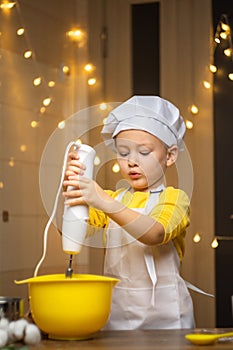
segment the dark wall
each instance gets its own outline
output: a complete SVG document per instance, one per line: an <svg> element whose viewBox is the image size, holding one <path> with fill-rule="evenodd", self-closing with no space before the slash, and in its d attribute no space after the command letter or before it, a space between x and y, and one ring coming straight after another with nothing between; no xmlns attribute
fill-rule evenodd
<svg viewBox="0 0 233 350"><path fill-rule="evenodd" d="M233 62L232 58L228 58L224 53L224 49L228 47L228 41L222 39L215 51L215 64L218 68L218 70L214 76L214 114L215 146L215 215L215 227L217 235L222 236L233 236L233 221L230 216L233 212L233 187L232 183L233 175L233 159L230 155L233 145L233 82L228 78L228 74L233 71ZM216 30L217 23L220 19L222 14L226 14L233 32L233 2L229 0L213 0L213 9L214 29Z"/></svg>
<svg viewBox="0 0 233 350"><path fill-rule="evenodd" d="M159 2L154 3L136 4L131 6L132 18L132 65L133 73L132 71L133 83L133 94L138 95L159 95Z"/></svg>
<svg viewBox="0 0 233 350"><path fill-rule="evenodd" d="M233 294L233 221L231 218L233 211L233 158L231 153L233 148L233 81L229 80L228 73L233 72L233 59L225 56L223 51L227 46L227 42L221 39L221 43L216 47L214 58L218 70L214 76L214 135L215 173L215 233L219 237L219 245L215 251L216 275L216 327L232 327L233 325L231 298ZM229 0L212 0L213 22L215 33L218 22L223 14L227 15L232 32L233 30L233 1Z"/></svg>

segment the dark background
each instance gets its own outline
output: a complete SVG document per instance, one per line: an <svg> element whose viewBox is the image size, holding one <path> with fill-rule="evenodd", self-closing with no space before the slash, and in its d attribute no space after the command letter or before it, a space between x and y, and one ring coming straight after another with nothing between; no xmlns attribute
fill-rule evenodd
<svg viewBox="0 0 233 350"><path fill-rule="evenodd" d="M227 42L221 41L220 45L217 46L215 52L215 64L218 68L217 72L214 76L214 132L215 192L215 233L219 238L219 247L215 250L216 278L216 327L232 327L233 323L231 297L233 294L233 220L230 218L233 212L233 158L231 153L233 148L233 81L228 79L228 73L233 72L233 59L225 56L223 52ZM216 31L217 24L223 14L227 16L232 33L233 31L233 2L229 0L212 0L212 8L214 32Z"/></svg>

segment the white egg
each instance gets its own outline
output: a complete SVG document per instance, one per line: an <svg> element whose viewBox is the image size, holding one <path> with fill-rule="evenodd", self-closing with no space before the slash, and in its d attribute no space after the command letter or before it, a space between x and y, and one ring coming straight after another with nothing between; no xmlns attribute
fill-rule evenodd
<svg viewBox="0 0 233 350"><path fill-rule="evenodd" d="M34 345L38 344L41 340L41 334L39 329L36 325L32 324L28 324L25 330L25 335L24 340L25 344L30 345Z"/></svg>

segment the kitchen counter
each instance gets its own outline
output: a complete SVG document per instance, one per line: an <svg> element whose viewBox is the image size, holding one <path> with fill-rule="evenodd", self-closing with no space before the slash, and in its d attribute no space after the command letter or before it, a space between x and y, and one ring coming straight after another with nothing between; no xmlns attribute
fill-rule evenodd
<svg viewBox="0 0 233 350"><path fill-rule="evenodd" d="M194 330L147 330L125 331L99 331L92 339L75 341L60 341L43 339L39 345L31 347L26 347L26 349L34 350L61 349L59 350L67 349L71 350L73 349L82 348L89 350L98 348L104 350L123 350L125 349L130 350L145 350L149 349L158 350L196 350L207 349L216 350L233 349L233 338L227 341L220 341L214 344L216 345L202 346L193 345L183 337L185 334L194 332L203 331L196 329ZM215 333L232 332L233 329L208 329L208 332Z"/></svg>

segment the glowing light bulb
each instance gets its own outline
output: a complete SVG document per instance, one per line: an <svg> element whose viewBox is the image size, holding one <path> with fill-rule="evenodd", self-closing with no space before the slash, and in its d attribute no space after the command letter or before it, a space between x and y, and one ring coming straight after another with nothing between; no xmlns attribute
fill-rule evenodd
<svg viewBox="0 0 233 350"><path fill-rule="evenodd" d="M233 51L229 48L228 48L224 50L224 54L228 57L230 57L232 52Z"/></svg>
<svg viewBox="0 0 233 350"><path fill-rule="evenodd" d="M212 73L216 73L217 71L217 67L215 65L211 64L210 63L209 68Z"/></svg>
<svg viewBox="0 0 233 350"><path fill-rule="evenodd" d="M198 243L201 241L201 237L199 233L196 233L193 238L193 242Z"/></svg>
<svg viewBox="0 0 233 350"><path fill-rule="evenodd" d="M46 109L45 107L41 107L40 109L40 113L43 114L45 113Z"/></svg>
<svg viewBox="0 0 233 350"><path fill-rule="evenodd" d="M210 89L211 88L211 84L207 81L203 81L203 85L206 89Z"/></svg>
<svg viewBox="0 0 233 350"><path fill-rule="evenodd" d="M91 78L89 79L88 80L88 85L91 86L95 85L96 83L96 78Z"/></svg>
<svg viewBox="0 0 233 350"><path fill-rule="evenodd" d="M62 68L63 73L67 75L71 74L70 73L70 68L66 65L65 64Z"/></svg>
<svg viewBox="0 0 233 350"><path fill-rule="evenodd" d="M55 86L55 82L51 80L51 81L48 82L48 86L52 88L53 87Z"/></svg>
<svg viewBox="0 0 233 350"><path fill-rule="evenodd" d="M216 239L215 237L211 244L211 247L215 249L216 248L217 248L219 244L218 243L217 237Z"/></svg>
<svg viewBox="0 0 233 350"><path fill-rule="evenodd" d="M34 120L34 121L31 122L31 127L34 128L38 127L39 125L39 123L38 122Z"/></svg>
<svg viewBox="0 0 233 350"><path fill-rule="evenodd" d="M51 102L51 98L49 96L47 99L46 97L43 101L43 105L46 107L49 106Z"/></svg>
<svg viewBox="0 0 233 350"><path fill-rule="evenodd" d="M87 35L87 33L83 30L79 28L74 28L66 33L70 40L79 44L82 46L86 41Z"/></svg>
<svg viewBox="0 0 233 350"><path fill-rule="evenodd" d="M84 70L87 72L92 72L95 68L93 64L89 63L84 66Z"/></svg>
<svg viewBox="0 0 233 350"><path fill-rule="evenodd" d="M225 31L229 32L230 30L230 28L228 24L222 23L221 24L222 30Z"/></svg>
<svg viewBox="0 0 233 350"><path fill-rule="evenodd" d="M22 152L26 152L27 148L27 146L25 145L21 145L20 148L21 153Z"/></svg>
<svg viewBox="0 0 233 350"><path fill-rule="evenodd" d="M194 115L198 114L199 110L197 106L193 104L190 109L192 114L194 114Z"/></svg>
<svg viewBox="0 0 233 350"><path fill-rule="evenodd" d="M59 130L60 129L64 129L66 124L65 121L66 120L63 120L59 122L58 125Z"/></svg>
<svg viewBox="0 0 233 350"><path fill-rule="evenodd" d="M233 81L233 73L229 73L228 76L229 79Z"/></svg>
<svg viewBox="0 0 233 350"><path fill-rule="evenodd" d="M100 110L104 110L103 111L107 109L107 104L104 102L102 102L99 106Z"/></svg>
<svg viewBox="0 0 233 350"><path fill-rule="evenodd" d="M23 35L25 31L24 28L19 28L16 33L17 33L18 37L19 36Z"/></svg>
<svg viewBox="0 0 233 350"><path fill-rule="evenodd" d="M15 2L10 2L6 1L4 2L0 5L0 7L1 9L6 10L12 9L15 5Z"/></svg>
<svg viewBox="0 0 233 350"><path fill-rule="evenodd" d="M10 167L14 167L15 164L14 157L10 157L10 159L8 163Z"/></svg>
<svg viewBox="0 0 233 350"><path fill-rule="evenodd" d="M118 173L120 170L119 164L118 163L114 163L113 167L112 165L112 170L114 173Z"/></svg>
<svg viewBox="0 0 233 350"><path fill-rule="evenodd" d="M189 128L189 130L193 128L193 122L189 120L186 120L186 126L188 130Z"/></svg>
<svg viewBox="0 0 233 350"><path fill-rule="evenodd" d="M101 161L100 160L99 156L96 156L94 160L94 164L95 166L99 165Z"/></svg>
<svg viewBox="0 0 233 350"><path fill-rule="evenodd" d="M225 40L226 38L227 40L228 33L224 31L225 32L222 32L220 33L220 37Z"/></svg>
<svg viewBox="0 0 233 350"><path fill-rule="evenodd" d="M215 42L219 44L220 43L220 39L216 37L214 40L215 40Z"/></svg>
<svg viewBox="0 0 233 350"><path fill-rule="evenodd" d="M34 86L39 86L41 84L42 80L42 78L40 77L38 77L34 79L33 82Z"/></svg>
<svg viewBox="0 0 233 350"><path fill-rule="evenodd" d="M28 50L24 52L24 58L26 58L27 59L32 57L32 51L30 50Z"/></svg>
<svg viewBox="0 0 233 350"><path fill-rule="evenodd" d="M75 139L75 143L80 144L82 144L82 140L81 139L77 139L76 141Z"/></svg>

